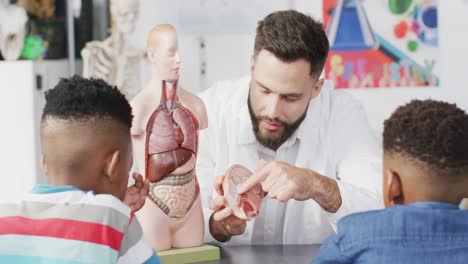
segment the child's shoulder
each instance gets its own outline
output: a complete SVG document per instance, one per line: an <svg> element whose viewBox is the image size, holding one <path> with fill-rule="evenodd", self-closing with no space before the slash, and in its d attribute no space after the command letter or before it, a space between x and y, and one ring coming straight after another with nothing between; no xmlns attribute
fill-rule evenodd
<svg viewBox="0 0 468 264"><path fill-rule="evenodd" d="M404 205L396 205L391 207L383 209L356 213L343 217L338 223L338 232L345 236L354 239L358 237L361 239L369 238L369 239L391 233L404 233L401 224L406 219L415 217L415 209L412 207Z"/></svg>
<svg viewBox="0 0 468 264"><path fill-rule="evenodd" d="M60 211L74 215L80 214L101 216L105 218L108 214L119 215L124 218L129 218L131 215L131 209L125 204L113 195L107 194L96 194L92 191L70 190L71 191L66 191L51 193L41 193L43 194L32 193L25 195L22 202L30 204L31 207L36 205L42 208L54 208L54 211Z"/></svg>
<svg viewBox="0 0 468 264"><path fill-rule="evenodd" d="M131 216L131 209L124 203L120 200L114 196L109 194L94 194L90 192L87 193L87 198L85 201L86 204L98 206L105 208L111 209L119 212L127 216Z"/></svg>
<svg viewBox="0 0 468 264"><path fill-rule="evenodd" d="M358 233L363 234L367 232L367 230L375 230L380 226L382 222L387 220L392 215L395 208L387 208L385 209L374 210L356 213L351 214L340 219L338 223L338 232L345 234L349 234Z"/></svg>
<svg viewBox="0 0 468 264"><path fill-rule="evenodd" d="M0 202L0 213L4 215L20 217L26 218L33 222L40 220L52 219L54 221L61 221L64 223L82 224L88 227L98 225L106 228L110 227L121 232L126 230L133 216L130 208L114 196L107 194L95 194L91 191L87 191L75 190L62 191L47 193L27 193L22 198L10 203L6 202Z"/></svg>

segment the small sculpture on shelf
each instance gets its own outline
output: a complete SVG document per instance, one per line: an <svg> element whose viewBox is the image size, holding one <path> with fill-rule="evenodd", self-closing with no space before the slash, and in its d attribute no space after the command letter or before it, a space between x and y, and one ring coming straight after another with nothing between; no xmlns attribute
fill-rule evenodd
<svg viewBox="0 0 468 264"><path fill-rule="evenodd" d="M20 7L15 5L5 6L4 7L0 1L0 51L2 55L5 60L16 60L19 58L24 45L24 40L26 32L26 25L28 18L25 10Z"/></svg>

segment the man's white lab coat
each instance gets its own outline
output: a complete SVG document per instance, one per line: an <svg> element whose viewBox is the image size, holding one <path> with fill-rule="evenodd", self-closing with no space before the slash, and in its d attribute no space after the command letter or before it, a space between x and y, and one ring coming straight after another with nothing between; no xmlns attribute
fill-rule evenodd
<svg viewBox="0 0 468 264"><path fill-rule="evenodd" d="M336 213L327 213L314 200L302 201L289 200L285 205L275 199L265 198L262 204L263 216L262 225L255 225L256 218L249 222L243 235L233 237L227 244L261 244L278 243L278 239L268 239L273 237L280 238L279 244L303 244L320 243L332 233L339 218L351 213L374 209L383 208L381 189L382 184L381 167L382 152L371 130L361 105L348 93L333 90L327 81L319 95L310 102L306 118L287 143L297 147L296 151L288 152L286 147L283 153L296 153L289 162L296 166L313 170L332 179L337 180L342 199L342 205ZM259 145L253 133L247 105L250 77L233 81L218 83L200 95L206 105L208 113L208 128L200 132L199 149L197 157L197 177L200 184L205 216L205 237L208 242L214 240L210 234L207 222L212 212L209 208L209 201L216 193L213 186L216 177L223 174L232 164L241 164L254 172L259 158ZM278 222L276 218L281 217L282 229L274 228ZM264 239L258 239L258 234L264 235ZM276 152L282 151L282 145ZM289 161L287 155L283 160Z"/></svg>

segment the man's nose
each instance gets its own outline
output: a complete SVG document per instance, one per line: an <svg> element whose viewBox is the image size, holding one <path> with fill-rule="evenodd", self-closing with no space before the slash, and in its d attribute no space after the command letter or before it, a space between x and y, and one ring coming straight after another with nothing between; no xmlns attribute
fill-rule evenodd
<svg viewBox="0 0 468 264"><path fill-rule="evenodd" d="M266 115L271 119L275 119L279 117L280 116L281 106L281 100L280 96L274 94L270 94L267 104L267 110Z"/></svg>

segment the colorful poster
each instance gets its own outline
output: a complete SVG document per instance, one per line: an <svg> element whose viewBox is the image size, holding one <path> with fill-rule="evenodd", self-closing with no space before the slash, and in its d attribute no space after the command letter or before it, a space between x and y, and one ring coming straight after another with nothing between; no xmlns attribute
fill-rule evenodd
<svg viewBox="0 0 468 264"><path fill-rule="evenodd" d="M439 56L437 5L437 0L323 0L323 13L324 23L330 43L330 53L325 66L325 72L326 78L333 80L337 88L364 88L387 87L430 87L439 86L440 63Z"/></svg>

